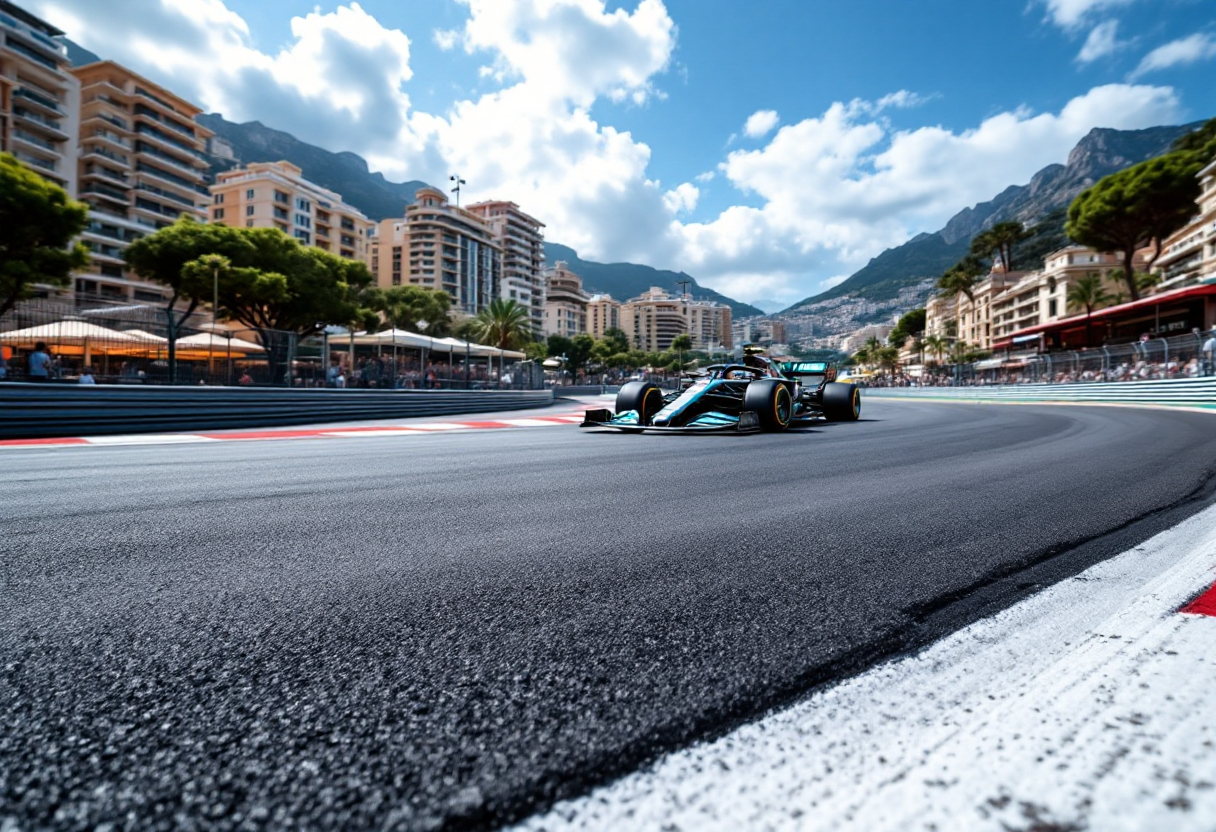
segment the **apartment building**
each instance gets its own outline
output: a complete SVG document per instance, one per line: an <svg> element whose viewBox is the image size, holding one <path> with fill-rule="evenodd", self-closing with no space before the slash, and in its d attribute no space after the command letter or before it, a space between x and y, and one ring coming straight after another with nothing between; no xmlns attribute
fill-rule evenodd
<svg viewBox="0 0 1216 832"><path fill-rule="evenodd" d="M194 122L202 109L113 61L103 61L71 69L80 89L77 171L77 197L89 205L89 222L81 238L92 254L89 266L74 279L77 305L95 300L161 303L169 296L166 287L144 281L125 267L121 252L133 241L170 224L183 214L205 221L209 194L204 181L209 165L203 152L211 132Z"/></svg>
<svg viewBox="0 0 1216 832"><path fill-rule="evenodd" d="M482 218L489 226L502 251L502 261L499 297L504 300L513 300L528 309L533 334L538 338L544 330L545 283L543 273L545 258L544 250L543 223L522 211L516 203L507 201L487 201L467 206L469 212Z"/></svg>
<svg viewBox="0 0 1216 832"><path fill-rule="evenodd" d="M587 332L597 339L603 338L606 331L610 329L621 329L621 314L622 304L614 299L608 294L596 294L589 298L586 306Z"/></svg>
<svg viewBox="0 0 1216 832"><path fill-rule="evenodd" d="M0 150L11 153L30 168L74 195L76 191L75 147L79 104L79 83L71 73L65 47L54 39L64 33L6 0L0 0Z"/></svg>
<svg viewBox="0 0 1216 832"><path fill-rule="evenodd" d="M209 210L211 221L235 227L262 228L277 228L306 245L315 246L344 258L367 261L369 254L369 239L373 224L364 214L344 202L340 195L305 179L299 167L287 161L250 163L238 169L219 174L210 189L211 203Z"/></svg>
<svg viewBox="0 0 1216 832"><path fill-rule="evenodd" d="M500 294L503 252L488 222L477 214L450 203L443 191L429 187L417 190L415 202L408 205L402 218L383 220L372 229L368 259L379 286L385 288L407 285L446 291L451 297L453 311L466 316L474 316Z"/></svg>
<svg viewBox="0 0 1216 832"><path fill-rule="evenodd" d="M733 348L732 325L732 315L730 307L711 301L703 301L693 300L686 295L682 299L684 303L684 312L687 324L687 331L693 343L692 349L711 353Z"/></svg>
<svg viewBox="0 0 1216 832"><path fill-rule="evenodd" d="M584 291L581 277L569 270L567 261L557 261L554 267L545 271L545 301L543 309L543 334L570 337L588 332L588 307L590 298Z"/></svg>
<svg viewBox="0 0 1216 832"><path fill-rule="evenodd" d="M1154 266L1163 279L1157 290L1165 291L1179 287L1216 280L1216 160L1199 172L1201 192L1197 202L1197 213L1189 223L1164 240L1161 254Z"/></svg>

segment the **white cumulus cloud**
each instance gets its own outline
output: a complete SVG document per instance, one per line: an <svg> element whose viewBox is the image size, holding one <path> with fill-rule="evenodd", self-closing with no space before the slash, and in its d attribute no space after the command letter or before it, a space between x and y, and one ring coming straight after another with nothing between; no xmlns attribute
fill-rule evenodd
<svg viewBox="0 0 1216 832"><path fill-rule="evenodd" d="M1096 25L1090 32L1084 44L1077 57L1079 63L1090 63L1100 58L1113 53L1122 44L1117 38L1118 20L1109 20Z"/></svg>
<svg viewBox="0 0 1216 832"><path fill-rule="evenodd" d="M1210 59L1216 56L1216 38L1210 34L1198 33L1170 42L1151 51L1142 59L1132 74L1132 78L1138 78L1151 72Z"/></svg>
<svg viewBox="0 0 1216 832"><path fill-rule="evenodd" d="M779 114L773 110L760 110L750 115L745 124L744 131L747 136L754 138L764 136L773 130L779 122Z"/></svg>
<svg viewBox="0 0 1216 832"><path fill-rule="evenodd" d="M1131 4L1136 0L1044 0L1049 19L1058 26L1072 30L1077 29L1083 26L1100 12Z"/></svg>

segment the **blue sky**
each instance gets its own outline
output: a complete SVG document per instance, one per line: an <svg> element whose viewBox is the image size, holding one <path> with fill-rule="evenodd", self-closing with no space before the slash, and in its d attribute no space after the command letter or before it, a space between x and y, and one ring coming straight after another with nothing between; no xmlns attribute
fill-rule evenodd
<svg viewBox="0 0 1216 832"><path fill-rule="evenodd" d="M18 0L87 48L131 67L195 102L236 121L257 120L329 149L357 151L391 179L441 182L458 170L468 182L465 199L510 198L547 224L547 238L575 247L587 259L636 262L685 271L732 297L776 310L839 282L884 249L941 226L954 212L1027 180L1046 164L1064 161L1073 145L1093 127L1136 128L1206 119L1216 114L1216 6L1211 0L755 0L363 0L359 3L265 0Z"/></svg>

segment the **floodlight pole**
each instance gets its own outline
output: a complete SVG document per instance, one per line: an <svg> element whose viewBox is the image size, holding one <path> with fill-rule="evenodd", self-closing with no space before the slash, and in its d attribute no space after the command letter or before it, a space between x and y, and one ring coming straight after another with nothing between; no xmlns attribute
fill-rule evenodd
<svg viewBox="0 0 1216 832"><path fill-rule="evenodd" d="M456 204L459 209L460 205L460 194L462 185L466 184L466 181L462 179L458 173L456 174L450 175L449 180L456 183L455 186L450 190L456 194Z"/></svg>

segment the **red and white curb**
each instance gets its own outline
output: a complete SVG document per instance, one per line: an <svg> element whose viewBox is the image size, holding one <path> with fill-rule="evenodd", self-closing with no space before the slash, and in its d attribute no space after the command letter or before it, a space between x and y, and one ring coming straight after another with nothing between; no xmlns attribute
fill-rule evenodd
<svg viewBox="0 0 1216 832"><path fill-rule="evenodd" d="M639 829L754 830L855 830L859 832L930 830L1158 830L1212 832L1216 807L1216 589L1208 589L1216 575L1216 510L1214 506L1143 544L944 639L919 654L889 662L718 739L665 757L650 768L525 821L515 832Z"/></svg>
<svg viewBox="0 0 1216 832"><path fill-rule="evenodd" d="M468 431L540 427L576 424L583 420L583 412L531 417L467 421L424 422L366 426L337 426L310 428L273 428L250 430L234 430L194 433L173 433L0 440L0 449L45 447L189 444L226 441L345 438L367 438L391 436L421 436L451 431Z"/></svg>

